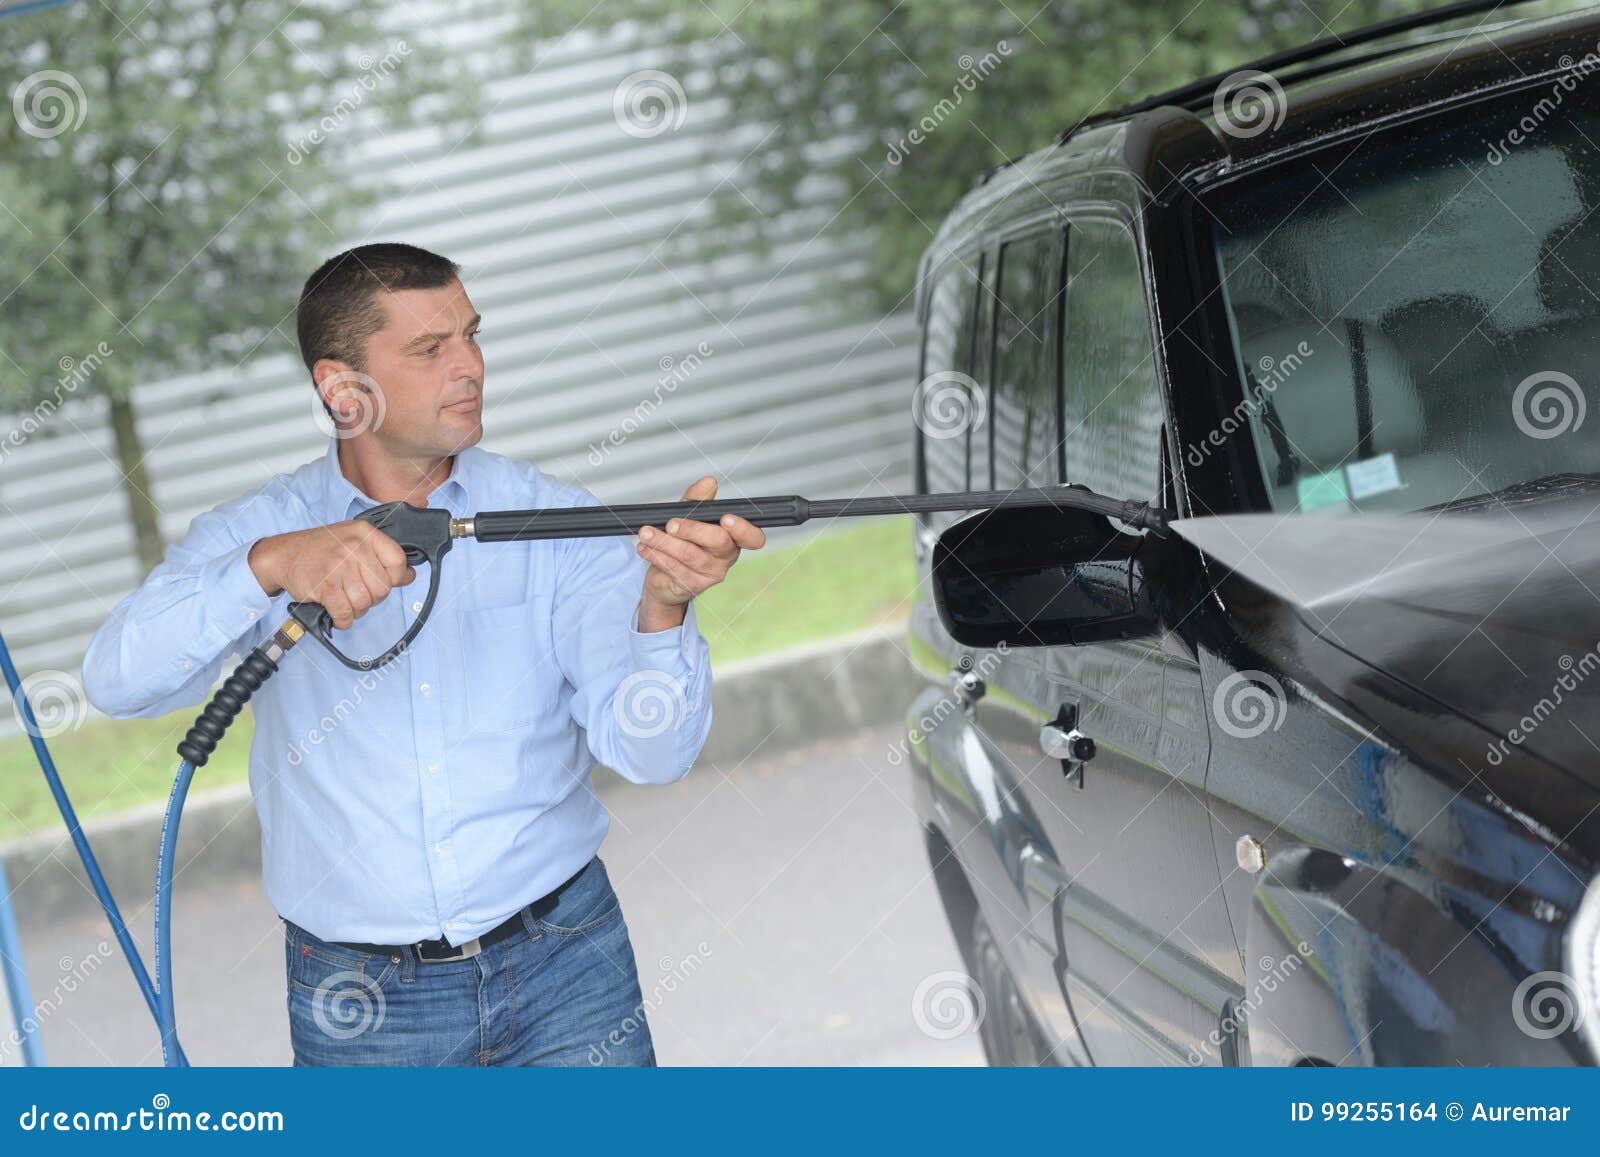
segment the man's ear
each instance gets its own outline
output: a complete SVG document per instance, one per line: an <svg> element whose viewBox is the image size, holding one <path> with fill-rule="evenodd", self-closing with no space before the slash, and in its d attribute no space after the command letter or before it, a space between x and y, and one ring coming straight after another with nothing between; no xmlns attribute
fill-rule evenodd
<svg viewBox="0 0 1600 1157"><path fill-rule="evenodd" d="M353 421L359 418L369 403L363 396L367 392L370 379L348 363L336 359L324 358L313 364L312 371L313 380L323 402L341 421Z"/></svg>

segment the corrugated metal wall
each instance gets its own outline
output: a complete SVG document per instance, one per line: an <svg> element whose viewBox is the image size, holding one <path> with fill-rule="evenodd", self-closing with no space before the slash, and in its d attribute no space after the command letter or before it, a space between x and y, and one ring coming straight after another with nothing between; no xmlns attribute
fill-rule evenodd
<svg viewBox="0 0 1600 1157"><path fill-rule="evenodd" d="M370 140L363 168L394 171L400 191L352 243L403 238L461 261L468 291L485 318L487 448L531 461L614 502L674 498L701 472L723 478L722 496L796 492L817 496L896 492L909 485L916 344L911 316L845 318L830 306L823 279L859 258L848 250L813 238L826 210L783 225L769 259L730 258L709 269L692 259L695 231L707 228L708 194L762 138L729 126L723 112L687 77L688 114L678 130L642 140L620 130L613 114L613 92L624 77L663 62L650 47L586 34L569 37L529 74L487 83L483 144L456 149L424 130ZM139 576L103 404L75 400L0 464L0 619L24 675L46 668L77 672L88 637ZM144 384L136 396L154 491L168 541L180 536L194 515L324 451L326 442L314 419L315 397L299 361L279 355L213 373ZM498 32L485 26L451 33L462 52ZM0 729L13 730L11 712L0 712Z"/></svg>

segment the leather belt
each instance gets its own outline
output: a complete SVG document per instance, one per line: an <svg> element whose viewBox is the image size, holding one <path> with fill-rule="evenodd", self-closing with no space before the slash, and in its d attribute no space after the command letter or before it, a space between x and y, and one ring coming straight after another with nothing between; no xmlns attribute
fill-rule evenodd
<svg viewBox="0 0 1600 1157"><path fill-rule="evenodd" d="M537 919L543 917L554 909L562 893L573 884L588 866L587 864L555 889L524 907L490 930L458 946L452 946L443 938L425 940L406 945L380 945L357 942L331 942L338 946L356 951L397 957L407 950L413 951L419 961L425 963L441 963L470 959L480 954L484 948L500 942L523 930L522 916L526 913Z"/></svg>

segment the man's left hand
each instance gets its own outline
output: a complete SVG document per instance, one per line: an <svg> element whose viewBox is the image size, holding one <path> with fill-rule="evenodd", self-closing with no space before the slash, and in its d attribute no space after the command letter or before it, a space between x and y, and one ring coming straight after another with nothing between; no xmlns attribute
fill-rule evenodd
<svg viewBox="0 0 1600 1157"><path fill-rule="evenodd" d="M654 527L640 528L638 552L649 564L645 577L639 615L640 629L646 632L667 629L682 623L686 605L695 596L722 581L739 556L742 549L759 549L766 543L763 530L742 517L728 513L715 523L675 517L667 523L665 531ZM708 501L716 497L717 483L713 476L703 476L692 484L682 496L685 501Z"/></svg>

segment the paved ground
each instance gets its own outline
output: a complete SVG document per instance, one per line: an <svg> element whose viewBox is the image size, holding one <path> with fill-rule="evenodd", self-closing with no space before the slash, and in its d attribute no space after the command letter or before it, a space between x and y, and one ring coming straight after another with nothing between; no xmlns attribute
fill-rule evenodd
<svg viewBox="0 0 1600 1157"><path fill-rule="evenodd" d="M628 918L660 1058L664 1064L981 1064L981 1050L973 1032L943 1041L921 1032L912 1013L913 995L923 978L960 965L939 905L909 804L907 773L886 758L895 729L883 727L727 769L705 764L672 787L602 786L614 823L603 852ZM253 877L180 880L176 901L177 995L185 1049L196 1064L280 1065L288 1062L280 926ZM58 913L20 912L35 1002L42 1007L46 1047L52 1064L160 1064L156 1033L119 953L102 954L109 931L87 895L82 909ZM122 897L141 939L148 954L148 909L142 898ZM0 1009L0 1064L17 1061Z"/></svg>

